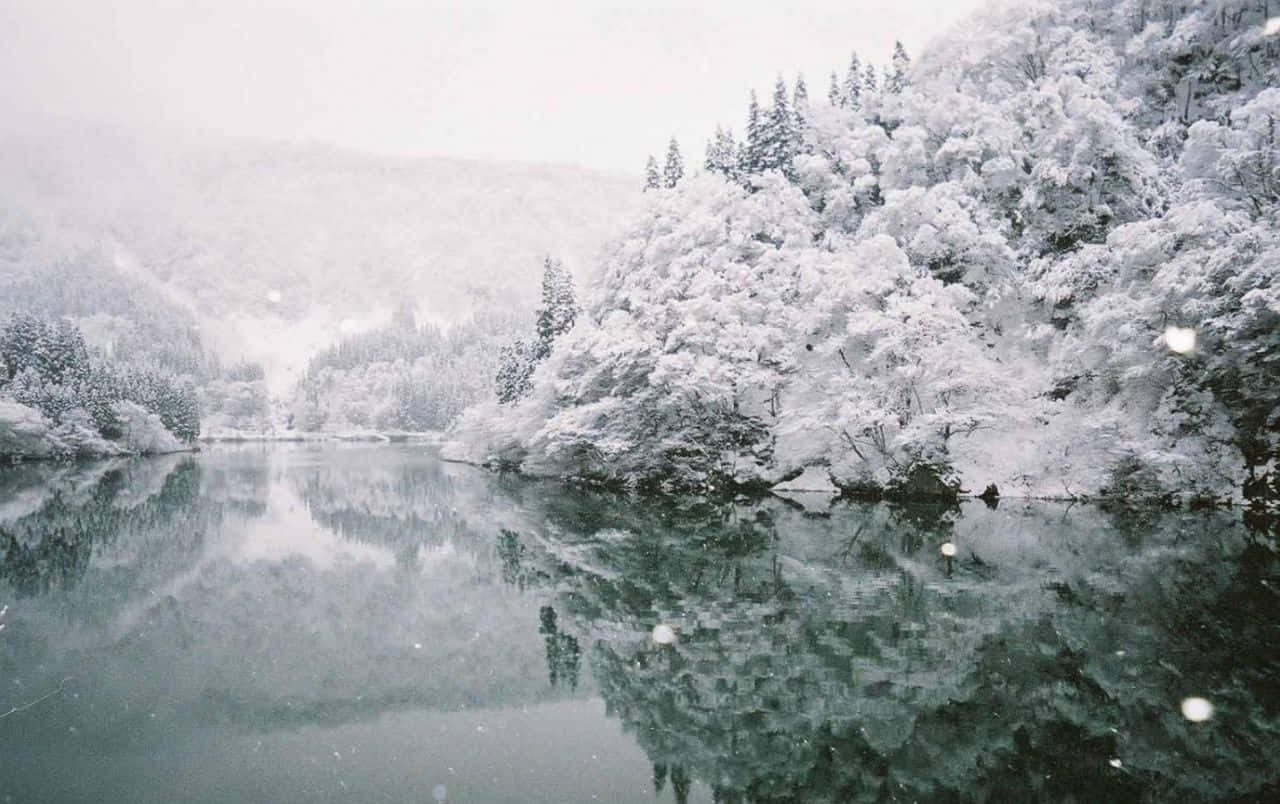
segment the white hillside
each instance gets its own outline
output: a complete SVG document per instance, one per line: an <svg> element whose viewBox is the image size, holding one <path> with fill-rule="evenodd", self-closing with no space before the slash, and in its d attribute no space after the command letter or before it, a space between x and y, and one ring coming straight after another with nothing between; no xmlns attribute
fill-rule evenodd
<svg viewBox="0 0 1280 804"><path fill-rule="evenodd" d="M576 272L585 272L603 242L639 202L637 180L570 167L371 157L321 147L228 143L156 147L113 131L65 129L59 136L11 137L0 151L0 220L20 221L25 240L41 243L9 259L3 270L37 272L52 259L72 259L88 250L118 271L146 280L159 295L197 314L204 339L228 359L246 357L263 361L274 384L281 387L315 349L332 341L343 327L350 332L384 319L403 299L416 303L421 319L449 323L478 308L534 298L543 255L556 254Z"/></svg>

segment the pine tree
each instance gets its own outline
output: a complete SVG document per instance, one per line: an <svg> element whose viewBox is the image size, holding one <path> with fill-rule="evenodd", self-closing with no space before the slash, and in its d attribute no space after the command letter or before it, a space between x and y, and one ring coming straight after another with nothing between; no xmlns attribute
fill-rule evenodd
<svg viewBox="0 0 1280 804"><path fill-rule="evenodd" d="M193 442L198 438L200 431L200 420L198 394L193 382L188 378L171 386L168 402L168 421L162 415L162 420L167 428L178 438L188 443Z"/></svg>
<svg viewBox="0 0 1280 804"><path fill-rule="evenodd" d="M680 153L677 140L673 136L669 143L663 174L663 182L666 188L674 188L683 177L683 160Z"/></svg>
<svg viewBox="0 0 1280 804"><path fill-rule="evenodd" d="M762 126L761 153L761 170L776 169L789 176L792 172L792 163L795 150L795 135L792 116L789 106L787 87L780 76L776 82L771 107Z"/></svg>
<svg viewBox="0 0 1280 804"><path fill-rule="evenodd" d="M537 314L537 329L538 339L534 347L535 358L540 361L550 354L553 342L572 328L578 313L572 277L559 261L548 256L545 260L542 284L542 305Z"/></svg>
<svg viewBox="0 0 1280 804"><path fill-rule="evenodd" d="M498 368L495 378L495 391L498 401L503 404L509 404L518 400L527 394L532 388L531 377L537 361L534 357L534 349L522 339L517 339L510 344L501 348L498 360Z"/></svg>
<svg viewBox="0 0 1280 804"><path fill-rule="evenodd" d="M874 93L878 91L878 83L876 67L872 64L868 63L865 69L863 83L863 89L865 92Z"/></svg>
<svg viewBox="0 0 1280 804"><path fill-rule="evenodd" d="M717 172L728 178L733 178L736 174L736 151L737 147L731 131L717 125L714 137L707 143L705 169L709 172Z"/></svg>
<svg viewBox="0 0 1280 804"><path fill-rule="evenodd" d="M804 76L796 76L796 88L791 94L791 113L794 118L794 146L796 152L809 151L809 87L805 87Z"/></svg>
<svg viewBox="0 0 1280 804"><path fill-rule="evenodd" d="M739 173L744 176L758 173L762 170L763 154L764 123L756 92L752 90L750 96L748 111L745 143L739 148Z"/></svg>
<svg viewBox="0 0 1280 804"><path fill-rule="evenodd" d="M646 165L645 176L645 190L658 189L662 186L662 181L656 160L651 154Z"/></svg>
<svg viewBox="0 0 1280 804"><path fill-rule="evenodd" d="M796 89L791 91L791 114L795 116L795 128L798 133L809 125L809 87L805 85L804 76L796 76Z"/></svg>
<svg viewBox="0 0 1280 804"><path fill-rule="evenodd" d="M545 259L542 286L542 303L537 312L536 330L537 338L531 343L518 339L500 349L497 372L494 378L495 395L500 403L508 404L525 396L532 388L532 375L537 365L550 355L555 341L572 328L579 311L576 300L572 277L559 261L549 256Z"/></svg>
<svg viewBox="0 0 1280 804"><path fill-rule="evenodd" d="M895 41L894 49L891 64L891 71L885 76L884 89L887 93L896 94L901 92L908 84L907 72L910 66L910 59L907 54L904 47L900 41Z"/></svg>
<svg viewBox="0 0 1280 804"><path fill-rule="evenodd" d="M841 90L838 77L835 71L831 71L828 95L828 100L831 106L838 107L845 105L845 97Z"/></svg>
<svg viewBox="0 0 1280 804"><path fill-rule="evenodd" d="M843 105L847 105L856 111L861 108L861 97L863 82L860 60L855 50L852 54L842 91L843 97Z"/></svg>

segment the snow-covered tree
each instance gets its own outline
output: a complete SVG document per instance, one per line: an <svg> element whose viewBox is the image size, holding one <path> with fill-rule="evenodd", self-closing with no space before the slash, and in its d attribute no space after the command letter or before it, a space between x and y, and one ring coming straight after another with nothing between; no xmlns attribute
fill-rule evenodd
<svg viewBox="0 0 1280 804"><path fill-rule="evenodd" d="M896 94L901 93L908 83L907 73L910 66L910 59L900 41L895 41L891 62L891 67L885 78L884 89L885 93Z"/></svg>
<svg viewBox="0 0 1280 804"><path fill-rule="evenodd" d="M662 188L662 176L659 170L657 160L651 155L649 155L645 171L645 181L644 190L650 190Z"/></svg>
<svg viewBox="0 0 1280 804"><path fill-rule="evenodd" d="M798 151L807 150L807 131L810 112L808 93L807 88L802 75L798 75L796 81L792 95L793 133L794 149Z"/></svg>
<svg viewBox="0 0 1280 804"><path fill-rule="evenodd" d="M841 106L847 106L855 111L861 109L862 103L862 89L864 80L861 63L857 53L853 51L846 73L845 79L840 91ZM836 75L833 72L833 88Z"/></svg>
<svg viewBox="0 0 1280 804"><path fill-rule="evenodd" d="M559 260L548 256L544 262L541 297L541 305L537 312L536 326L537 336L535 352L542 360L550 352L555 341L572 328L579 312L572 276Z"/></svg>
<svg viewBox="0 0 1280 804"><path fill-rule="evenodd" d="M704 166L708 172L718 173L729 179L737 178L737 146L731 130L722 127L717 125L714 137L708 141Z"/></svg>
<svg viewBox="0 0 1280 804"><path fill-rule="evenodd" d="M14 315L0 333L0 396L40 412L51 426L44 453L58 455L114 454L140 449L129 442L120 418L121 402L137 402L145 415L157 416L171 435L189 443L199 435L200 415L194 382L153 366L143 368L119 362L124 356L117 354L113 362L100 355L91 355L79 329L67 320L53 321L29 314Z"/></svg>
<svg viewBox="0 0 1280 804"><path fill-rule="evenodd" d="M760 172L764 169L765 159L764 151L765 145L765 129L766 125L755 91L751 90L748 108L745 141L743 147L739 149L739 173L744 176L749 176Z"/></svg>
<svg viewBox="0 0 1280 804"><path fill-rule="evenodd" d="M1214 121L1198 121L1189 127L1181 163L1188 177L1202 195L1240 204L1256 217L1274 208L1280 197L1280 89L1270 88L1262 91L1250 101L1232 112L1229 124L1225 125Z"/></svg>
<svg viewBox="0 0 1280 804"><path fill-rule="evenodd" d="M663 185L668 188L674 188L684 176L683 161L677 141L673 136L669 142L663 174Z"/></svg>
<svg viewBox="0 0 1280 804"><path fill-rule="evenodd" d="M780 76L776 81L771 106L760 126L760 170L777 170L791 176L794 157L797 149L794 119L789 105L787 86Z"/></svg>
<svg viewBox="0 0 1280 804"><path fill-rule="evenodd" d="M532 388L531 378L538 361L535 348L522 339L516 339L509 345L502 347L499 356L497 373L495 379L495 394L500 403L507 404L517 401L527 395Z"/></svg>
<svg viewBox="0 0 1280 804"><path fill-rule="evenodd" d="M822 465L848 489L949 493L996 483L1030 493L1280 497L1280 359L1276 221L1280 211L1275 125L1280 115L1280 39L1263 33L1266 5L1066 1L1011 5L975 17L912 64L899 42L887 71L851 58L843 85L834 73L827 106L809 108L779 80L768 110L751 97L745 142L734 150L720 130L708 148L707 172L723 172L733 149L741 184L698 180L680 194L662 194L613 249L586 303L587 320L565 337L512 418L505 441L530 471L681 485L763 478Z"/></svg>

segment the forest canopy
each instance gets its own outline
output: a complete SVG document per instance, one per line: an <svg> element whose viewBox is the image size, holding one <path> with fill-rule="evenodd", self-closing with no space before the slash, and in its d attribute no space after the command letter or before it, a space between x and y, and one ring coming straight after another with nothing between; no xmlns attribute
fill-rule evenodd
<svg viewBox="0 0 1280 804"><path fill-rule="evenodd" d="M885 68L863 63L857 54L831 77L826 99L810 99L805 82L778 80L767 104L752 91L742 140L722 125L710 138L702 171L686 174L673 142L666 172L651 158L645 208L611 246L582 300L583 311L518 400L476 407L461 419L448 455L518 466L526 472L657 489L764 486L817 466L847 493L951 495L992 485L1014 494L1207 500L1275 498L1280 490L1280 373L1279 204L1280 38L1267 33L1268 4L1249 0L1188 4L1134 0L1105 4L1069 1L994 5L939 41L914 64L899 44Z"/></svg>

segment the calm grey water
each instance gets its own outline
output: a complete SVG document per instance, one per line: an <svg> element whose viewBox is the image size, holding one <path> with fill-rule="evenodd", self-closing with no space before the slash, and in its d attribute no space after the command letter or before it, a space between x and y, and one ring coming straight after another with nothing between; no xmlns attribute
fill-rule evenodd
<svg viewBox="0 0 1280 804"><path fill-rule="evenodd" d="M440 461L412 446L250 446L161 459L0 469L0 714L0 802L1143 801L1268 801L1280 796L1280 579L1273 536L1246 528L1238 512L1127 514L1085 506L1014 503L947 508L801 501L652 503L499 477ZM1209 700L1213 717L1194 723L1180 710L1190 696ZM674 642L654 642L657 625L670 626ZM958 548L950 565L939 550L948 541Z"/></svg>

